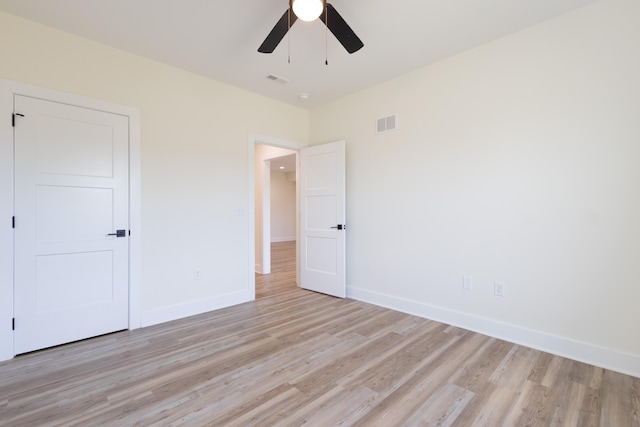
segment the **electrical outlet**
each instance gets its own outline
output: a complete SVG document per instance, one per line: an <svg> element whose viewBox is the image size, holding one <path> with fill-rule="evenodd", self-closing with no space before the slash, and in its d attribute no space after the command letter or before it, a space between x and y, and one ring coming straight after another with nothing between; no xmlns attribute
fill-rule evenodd
<svg viewBox="0 0 640 427"><path fill-rule="evenodd" d="M473 280L471 276L463 276L463 289L469 291L473 289Z"/></svg>
<svg viewBox="0 0 640 427"><path fill-rule="evenodd" d="M505 293L505 284L502 282L494 282L494 294L497 296L504 297Z"/></svg>
<svg viewBox="0 0 640 427"><path fill-rule="evenodd" d="M195 270L194 273L194 280L200 280L201 278L201 271L199 270Z"/></svg>

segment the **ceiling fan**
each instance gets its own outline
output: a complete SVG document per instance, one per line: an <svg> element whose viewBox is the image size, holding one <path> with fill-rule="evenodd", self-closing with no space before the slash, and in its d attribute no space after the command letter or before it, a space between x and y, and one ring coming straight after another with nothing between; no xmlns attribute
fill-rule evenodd
<svg viewBox="0 0 640 427"><path fill-rule="evenodd" d="M361 49L364 45L362 42L332 5L323 0L289 0L289 7L282 16L259 48L257 52L266 53L272 53L298 18L307 21L312 21L319 18L334 35L347 51L351 54Z"/></svg>

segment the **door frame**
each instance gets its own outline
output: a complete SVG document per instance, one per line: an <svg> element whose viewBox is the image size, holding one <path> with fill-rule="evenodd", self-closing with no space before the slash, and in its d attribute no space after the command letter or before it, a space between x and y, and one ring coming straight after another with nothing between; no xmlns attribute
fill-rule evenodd
<svg viewBox="0 0 640 427"><path fill-rule="evenodd" d="M14 111L14 95L22 95L121 115L129 118L129 225L131 232L129 240L129 329L141 328L141 176L140 111L136 108L22 83L0 79L0 361L10 359L15 356L13 341L14 295L14 236L12 222L14 211L14 167L13 130L11 118Z"/></svg>
<svg viewBox="0 0 640 427"><path fill-rule="evenodd" d="M279 138L250 133L248 137L248 180L249 188L248 195L249 199L248 204L248 225L249 229L248 254L248 279L249 277L248 289L255 300L255 287L256 259L255 255L256 247L255 241L256 237L255 220L256 215L255 196L255 144L261 144L288 149L297 152L308 145L302 143ZM296 282L299 286L299 262L297 254L296 257ZM296 210L299 211L299 186L296 185ZM299 239L299 217L296 213L296 239ZM300 167L297 167L297 174Z"/></svg>

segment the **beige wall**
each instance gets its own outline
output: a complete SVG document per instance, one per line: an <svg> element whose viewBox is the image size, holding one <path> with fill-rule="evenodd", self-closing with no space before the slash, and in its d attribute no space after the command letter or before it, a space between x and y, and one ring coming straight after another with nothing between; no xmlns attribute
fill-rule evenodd
<svg viewBox="0 0 640 427"><path fill-rule="evenodd" d="M0 78L26 83L135 107L141 111L142 237L142 323L152 323L211 307L227 295L247 291L250 277L248 233L251 214L238 215L239 211L247 211L251 203L249 199L248 142L249 132L303 142L308 139L308 111L278 102L174 68L5 14L0 14ZM201 280L194 280L195 269L201 270Z"/></svg>
<svg viewBox="0 0 640 427"><path fill-rule="evenodd" d="M640 28L640 2L629 0L606 0L392 80L311 111L311 144L347 139L348 288L352 296L446 320L542 348L556 339L571 350L593 353L610 349L611 363L626 362L626 370L640 374L640 340L637 333L640 318ZM374 119L398 113L398 131L375 135ZM462 275L472 275L475 287L470 293L462 290ZM506 297L493 296L494 280L506 283ZM577 357L593 362L592 353Z"/></svg>
<svg viewBox="0 0 640 427"><path fill-rule="evenodd" d="M271 242L279 242L296 240L296 181L289 179L292 173L295 177L295 172L290 173L275 171L271 171Z"/></svg>

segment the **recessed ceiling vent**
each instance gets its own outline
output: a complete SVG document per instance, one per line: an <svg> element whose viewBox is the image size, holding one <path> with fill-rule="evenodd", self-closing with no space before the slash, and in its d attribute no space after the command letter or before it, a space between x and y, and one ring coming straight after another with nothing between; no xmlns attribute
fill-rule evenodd
<svg viewBox="0 0 640 427"><path fill-rule="evenodd" d="M288 83L288 80L271 74L267 76L267 79L281 84L285 84Z"/></svg>
<svg viewBox="0 0 640 427"><path fill-rule="evenodd" d="M376 120L376 133L381 133L393 131L397 129L397 115L392 115L386 117L380 118Z"/></svg>

